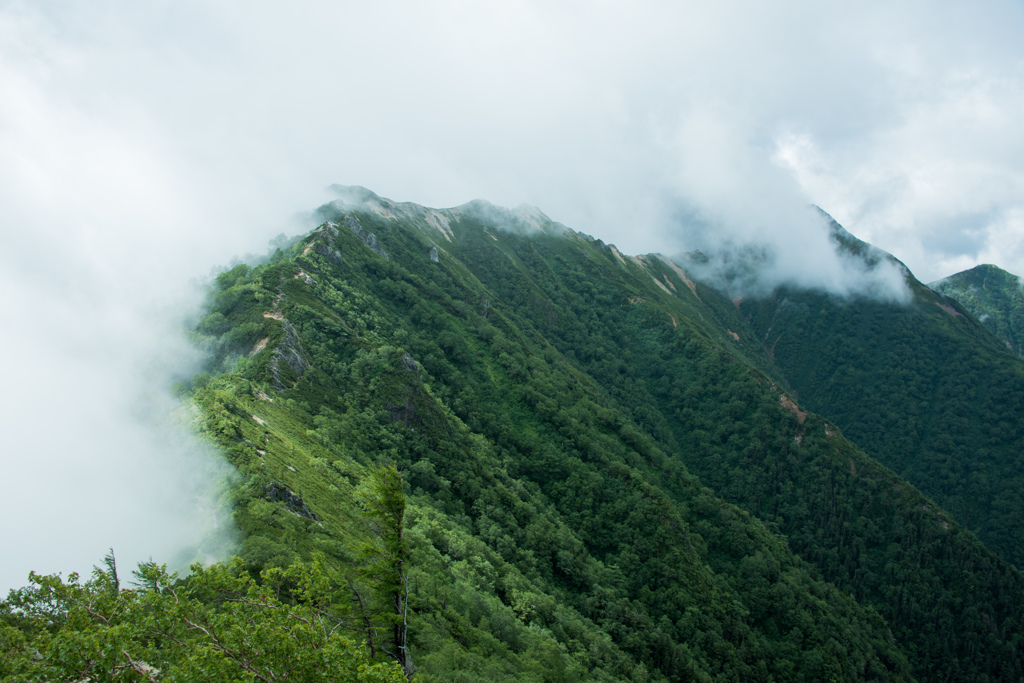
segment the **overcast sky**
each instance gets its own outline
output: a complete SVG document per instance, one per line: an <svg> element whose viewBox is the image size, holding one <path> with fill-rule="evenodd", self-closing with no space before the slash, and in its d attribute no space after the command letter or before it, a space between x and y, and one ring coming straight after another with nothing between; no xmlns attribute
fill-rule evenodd
<svg viewBox="0 0 1024 683"><path fill-rule="evenodd" d="M0 2L0 285L4 293L2 431L5 492L0 499L0 540L21 550L0 569L0 587L23 583L28 570L88 569L113 544L132 559L169 552L196 522L155 503L154 490L202 497L188 477L169 469L155 486L152 472L197 447L177 444L138 422L139 405L158 406L163 385L190 366L175 329L196 295L188 281L241 254L262 251L272 236L301 229L294 216L327 200L331 183L360 184L395 200L450 207L480 197L502 205L534 204L557 220L635 253L754 241L772 246L793 280L845 288L803 208L817 203L855 234L895 254L926 282L987 261L1024 274L1024 14L1019 3L629 2L294 2L166 1Z"/></svg>

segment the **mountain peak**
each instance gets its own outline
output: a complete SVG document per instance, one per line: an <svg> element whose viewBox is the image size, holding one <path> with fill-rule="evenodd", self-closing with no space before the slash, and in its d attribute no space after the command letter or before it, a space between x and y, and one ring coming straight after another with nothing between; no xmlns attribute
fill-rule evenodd
<svg viewBox="0 0 1024 683"><path fill-rule="evenodd" d="M561 235L566 234L594 239L571 230L564 225L553 220L537 207L523 202L514 208L503 207L482 199L474 199L458 206L447 208L436 208L424 206L413 202L397 202L381 196L362 186L336 184L329 187L339 198L320 208L321 219L332 219L336 213L358 209L368 210L388 220L425 220L428 225L442 231L447 239L451 239L450 225L459 219L467 218L478 222L489 228L520 235L541 234Z"/></svg>
<svg viewBox="0 0 1024 683"><path fill-rule="evenodd" d="M927 286L935 291L956 301L973 315L1011 350L1024 356L1024 322L1021 314L1024 310L1024 293L1020 277L992 264L982 264L931 283Z"/></svg>

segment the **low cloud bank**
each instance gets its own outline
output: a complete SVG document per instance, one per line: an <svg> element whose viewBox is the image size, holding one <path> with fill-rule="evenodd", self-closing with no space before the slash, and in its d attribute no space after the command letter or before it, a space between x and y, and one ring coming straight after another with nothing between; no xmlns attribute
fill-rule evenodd
<svg viewBox="0 0 1024 683"><path fill-rule="evenodd" d="M841 228L836 232L830 219L812 206L787 216L782 228L757 230L764 225L757 220L725 226L691 214L680 216L684 240L693 250L673 257L677 263L702 281L735 297L765 297L781 286L824 291L843 298L861 297L901 304L908 303L913 297L905 279L910 271L888 254L866 244L860 253L855 253L841 245L840 234L855 240Z"/></svg>
<svg viewBox="0 0 1024 683"><path fill-rule="evenodd" d="M691 107L681 119L666 147L672 156L671 187L661 196L662 207L655 219L682 252L700 251L704 257L683 263L708 282L736 296L762 296L783 285L824 290L840 296L864 296L894 301L907 301L910 295L904 282L903 267L868 248L864 259L839 248L839 238L854 239L813 204L789 171L763 150L763 140L749 124L747 112L735 108L712 104Z"/></svg>
<svg viewBox="0 0 1024 683"><path fill-rule="evenodd" d="M0 501L0 525L7 550L0 571L0 592L27 584L28 573L87 572L112 546L121 564L129 566L150 558L180 570L192 562L222 559L231 552L235 530L223 496L234 472L221 457L193 432L195 416L170 393L171 385L197 369L200 359L183 337L181 300L173 307L155 300L140 308L138 299L111 300L78 276L79 296L55 296L42 282L35 295L8 302L5 317L10 333L3 343L7 382L3 399L5 450L3 463L5 492Z"/></svg>

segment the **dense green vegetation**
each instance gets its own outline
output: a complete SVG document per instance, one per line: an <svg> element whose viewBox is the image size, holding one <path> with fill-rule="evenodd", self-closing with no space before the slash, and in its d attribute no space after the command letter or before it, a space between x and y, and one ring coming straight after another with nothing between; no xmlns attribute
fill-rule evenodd
<svg viewBox="0 0 1024 683"><path fill-rule="evenodd" d="M413 661L424 680L529 678L532 669L544 680L700 678L724 674L745 679L902 678L909 669L878 615L827 584L756 520L713 496L608 401L598 387L528 326L515 325L513 308L499 300L446 252L437 264L429 259L430 244L418 230L389 230L372 214L359 213L359 229L378 234L389 259L367 248L339 215L337 235L327 225L314 239L342 253L342 266L301 242L290 257L256 270L242 268L221 276L209 320L225 319L236 330L247 324L265 325L239 347L270 337L260 352L239 362L239 372L211 381L195 393L212 430L250 480L238 517L245 536L241 558L254 569L320 550L342 567L353 561L345 539L352 508L347 489L373 463L386 459L400 466L410 484L406 535L410 544L410 642ZM296 330L308 368L282 380L296 385L276 394L267 384L273 363L286 370L287 325ZM265 500L269 480L294 491L318 520L290 514ZM228 330L220 339L225 356L236 348ZM471 238L497 241L481 228Z"/></svg>
<svg viewBox="0 0 1024 683"><path fill-rule="evenodd" d="M182 389L207 437L220 445L241 475L233 501L242 540L236 563L200 571L189 582L158 575L155 590L111 593L143 610L169 589L196 591L194 609L231 619L203 582L233 581L227 591L271 591L284 609L336 620L338 661L351 668L403 663L422 681L1020 680L1024 674L1024 579L941 508L846 440L834 424L801 409L786 390L798 382L771 358L746 318L758 318L655 255L638 259L552 223L536 211L509 212L481 203L442 212L389 202L363 192L361 204L323 206L324 224L259 267L239 266L217 277L196 340L211 350L210 370ZM74 628L30 620L31 588L3 603L4 646L27 667L42 666L26 646L32 638L74 637ZM124 635L131 657L171 672L176 665L130 626ZM44 581L98 593L111 577L99 571L92 585Z"/></svg>
<svg viewBox="0 0 1024 683"><path fill-rule="evenodd" d="M956 302L929 289L907 275L915 299L906 306L864 300L844 301L820 292L781 290L769 300L743 302L743 309L756 333L773 352L776 364L807 407L833 419L855 443L926 493L999 555L1019 566L1024 562L1024 423L1020 418L1024 405L1024 364Z"/></svg>
<svg viewBox="0 0 1024 683"><path fill-rule="evenodd" d="M197 681L280 680L314 682L328 679L350 683L399 683L407 680L395 662L373 662L363 646L337 631L335 584L319 563L296 564L286 570L271 567L255 578L244 572L239 562L205 568L195 565L187 582L150 562L135 573L140 587L134 590L122 588L111 554L106 569L96 568L91 579L82 583L76 574L67 579L33 576L33 586L13 592L0 606L0 673L5 681Z"/></svg>
<svg viewBox="0 0 1024 683"><path fill-rule="evenodd" d="M930 289L955 300L976 318L1009 348L1019 355L1024 355L1024 291L1019 277L987 263L929 284Z"/></svg>
<svg viewBox="0 0 1024 683"><path fill-rule="evenodd" d="M561 267L517 272L490 258L471 263L488 285L510 297L538 282L556 307L557 318L538 308L520 307L537 329L588 372L635 420L722 497L747 509L786 535L792 548L817 566L826 578L880 609L923 678L1017 679L1022 671L1021 620L1016 611L1024 599L1020 573L995 558L936 505L840 437L838 428L798 409L772 379L750 368L765 366L763 348L752 350L744 341L757 338L739 316L736 304L698 284L692 294L680 287L669 295L643 282L664 263L648 258L634 280L621 273L641 266L607 259L578 259L575 269L563 240L540 237L529 239L506 237L521 250L558 262ZM737 334L739 339L684 326L679 311ZM675 302L679 293L704 305L695 316ZM614 307L601 303L625 300L635 302ZM796 414L779 409L786 402Z"/></svg>

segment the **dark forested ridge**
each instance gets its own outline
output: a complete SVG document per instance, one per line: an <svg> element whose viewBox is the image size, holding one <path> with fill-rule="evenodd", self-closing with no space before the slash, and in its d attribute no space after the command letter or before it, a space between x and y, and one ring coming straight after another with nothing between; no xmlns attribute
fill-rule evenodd
<svg viewBox="0 0 1024 683"><path fill-rule="evenodd" d="M771 299L743 301L742 309L756 333L773 352L775 362L805 406L834 420L855 443L939 503L953 518L976 533L987 546L1019 567L1024 557L1024 363L956 301L931 290L907 274L914 300L907 306L867 300L843 300L823 293L781 289Z"/></svg>
<svg viewBox="0 0 1024 683"><path fill-rule="evenodd" d="M304 608L303 619L335 619L351 642L331 643L348 663L404 661L421 681L730 680L1023 680L1024 579L1014 567L994 555L950 513L843 437L856 428L809 413L789 390L804 380L766 352L758 307L738 306L662 256L634 257L552 222L535 209L504 210L479 202L444 211L391 202L359 188L347 188L344 201L323 206L323 224L258 267L240 266L218 276L196 337L212 351L210 370L182 389L207 436L222 447L242 476L233 499L242 539L238 561L223 574L200 574L193 591L202 597L211 576L240 592L249 584L285 586L281 610ZM18 654L26 672L48 664L63 626L18 612L38 594L22 593L0 610L0 646ZM190 670L147 642L146 661L167 671ZM76 597L102 590L111 577L101 572L93 585L58 589ZM171 609L160 598L142 596L139 609ZM217 601L194 605L199 614L219 614Z"/></svg>
<svg viewBox="0 0 1024 683"><path fill-rule="evenodd" d="M984 264L928 284L931 289L957 301L1008 347L1019 355L1024 355L1024 290L1019 277L990 264Z"/></svg>
<svg viewBox="0 0 1024 683"><path fill-rule="evenodd" d="M541 281L559 315L553 317L536 305L518 307L544 335L585 370L644 428L721 496L748 509L786 535L793 549L816 564L826 578L875 606L886 616L927 679L969 676L959 662L978 657L976 638L986 638L992 656L987 673L996 679L1021 675L1021 645L1013 630L1021 625L1013 607L998 597L1009 591L1017 605L1022 598L1019 572L992 557L970 534L951 525L951 520L937 506L838 435L838 427L801 411L769 377L751 369L771 364L761 340L741 318L735 303L698 283L682 288L684 273L658 258L620 259L614 251L604 260L571 258L556 237L507 237L521 252L545 256L562 267L513 271L500 261L481 259L473 268L489 286L511 298ZM977 599L987 603L995 614L966 607ZM674 272L678 288L652 287L651 282L671 283ZM601 306L616 299L629 301L629 306ZM787 405L795 415L777 409Z"/></svg>

